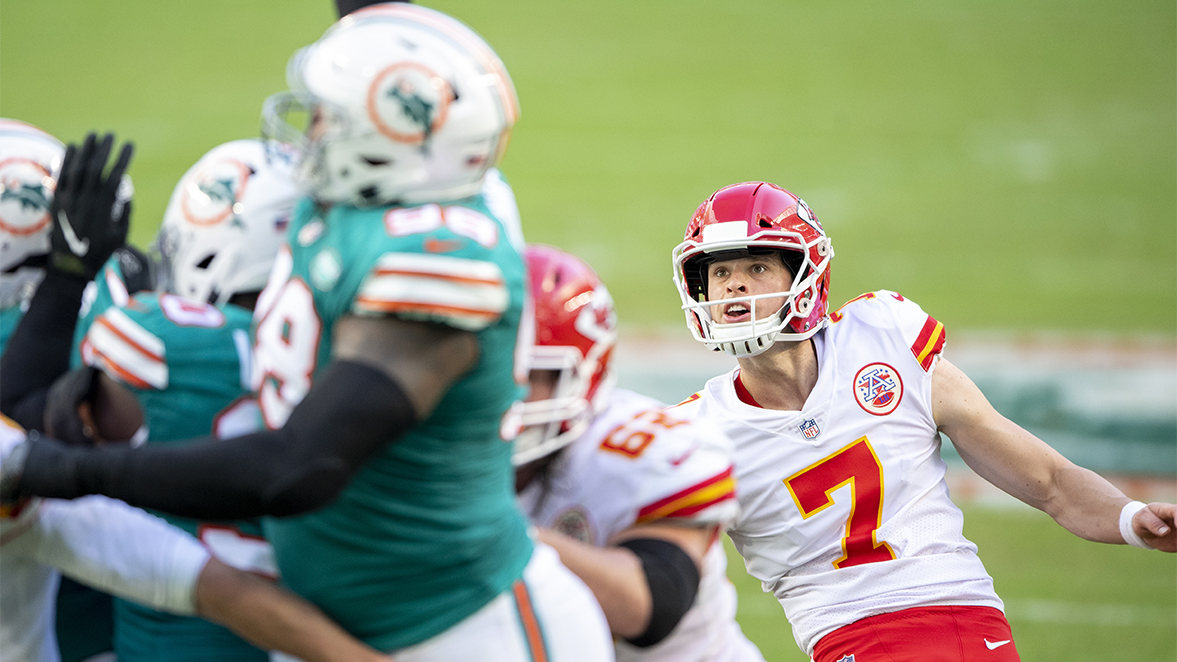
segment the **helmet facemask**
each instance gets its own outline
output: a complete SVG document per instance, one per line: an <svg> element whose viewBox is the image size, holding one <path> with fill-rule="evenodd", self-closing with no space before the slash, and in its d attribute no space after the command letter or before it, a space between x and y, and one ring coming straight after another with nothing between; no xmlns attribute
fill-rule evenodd
<svg viewBox="0 0 1177 662"><path fill-rule="evenodd" d="M600 365L607 363L615 339L607 339L594 345L587 356L582 356L577 348L569 346L536 346L531 349L531 371L552 371L556 373L555 384L551 397L539 400L521 402L519 408L523 429L516 438L512 461L515 466L520 466L550 454L573 442L583 434L612 386L614 378L611 372L605 373L590 401L589 392Z"/></svg>
<svg viewBox="0 0 1177 662"><path fill-rule="evenodd" d="M784 189L762 182L751 182L722 188L698 209L688 228L687 237L673 251L674 277L688 325L694 338L713 350L725 352L738 358L754 356L763 352L778 341L797 342L810 338L825 326L829 276L828 267L833 254L832 244L806 205ZM709 301L706 270L712 262L767 253L778 253L793 276L788 290ZM711 307L746 302L750 309L750 321L724 324L712 317ZM770 315L760 318L764 299L779 299L784 302Z"/></svg>

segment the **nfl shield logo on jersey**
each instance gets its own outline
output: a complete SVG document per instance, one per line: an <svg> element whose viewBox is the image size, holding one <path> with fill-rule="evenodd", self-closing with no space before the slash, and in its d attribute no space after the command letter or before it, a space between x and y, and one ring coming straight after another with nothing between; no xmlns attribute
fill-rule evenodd
<svg viewBox="0 0 1177 662"><path fill-rule="evenodd" d="M821 432L814 419L808 419L799 424L799 430L802 432L806 439L814 439L818 437Z"/></svg>
<svg viewBox="0 0 1177 662"><path fill-rule="evenodd" d="M855 662L855 658L853 654L849 654L851 655L845 655L836 662Z"/></svg>

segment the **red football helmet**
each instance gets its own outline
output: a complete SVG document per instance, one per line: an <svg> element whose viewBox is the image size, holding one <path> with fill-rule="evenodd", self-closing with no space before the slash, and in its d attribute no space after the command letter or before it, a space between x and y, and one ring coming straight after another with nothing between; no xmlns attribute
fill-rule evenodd
<svg viewBox="0 0 1177 662"><path fill-rule="evenodd" d="M530 369L557 371L557 381L551 398L524 402L521 409L523 430L515 440L513 460L516 465L521 465L549 454L574 441L584 432L598 407L604 400L613 380L608 366L617 335L617 322L610 294L592 269L577 257L550 246L528 245L525 256L534 304L536 328L535 346L532 351Z"/></svg>
<svg viewBox="0 0 1177 662"><path fill-rule="evenodd" d="M679 291L688 324L695 338L715 350L722 350L736 357L755 356L778 340L797 341L811 337L824 325L828 307L829 263L834 253L830 242L817 218L803 201L786 190L766 182L747 182L724 187L713 194L697 209L687 227L684 241L673 250L674 281ZM785 262L794 275L790 290L724 300L725 303L748 301L752 311L751 321L729 324L718 323L712 319L707 294L707 266L715 260L742 257L768 251L781 251ZM784 303L776 314L757 321L755 305L758 300L784 297Z"/></svg>

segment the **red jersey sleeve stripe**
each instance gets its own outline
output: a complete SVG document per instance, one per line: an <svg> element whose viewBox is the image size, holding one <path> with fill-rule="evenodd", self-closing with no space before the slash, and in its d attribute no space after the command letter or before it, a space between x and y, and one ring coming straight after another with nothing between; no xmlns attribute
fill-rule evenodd
<svg viewBox="0 0 1177 662"><path fill-rule="evenodd" d="M735 495L735 483L732 473L732 468L728 467L725 471L686 489L643 507L638 511L637 523L642 523L677 514L676 516L686 516L681 512L702 504L710 505ZM697 512L707 506L703 506L691 512Z"/></svg>
<svg viewBox="0 0 1177 662"><path fill-rule="evenodd" d="M934 357L942 351L946 338L946 333L942 324L929 315L922 329L911 349L916 359L925 371L930 370Z"/></svg>

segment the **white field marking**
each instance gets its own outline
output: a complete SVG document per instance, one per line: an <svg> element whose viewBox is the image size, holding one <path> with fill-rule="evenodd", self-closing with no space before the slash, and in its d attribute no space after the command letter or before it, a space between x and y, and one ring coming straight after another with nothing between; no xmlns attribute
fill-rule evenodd
<svg viewBox="0 0 1177 662"><path fill-rule="evenodd" d="M1021 621L1081 625L1112 626L1134 626L1173 627L1177 620L1177 612L1154 605L1130 604L1089 604L1049 600L1027 599L1027 600L1005 600L1005 610L1009 621Z"/></svg>

